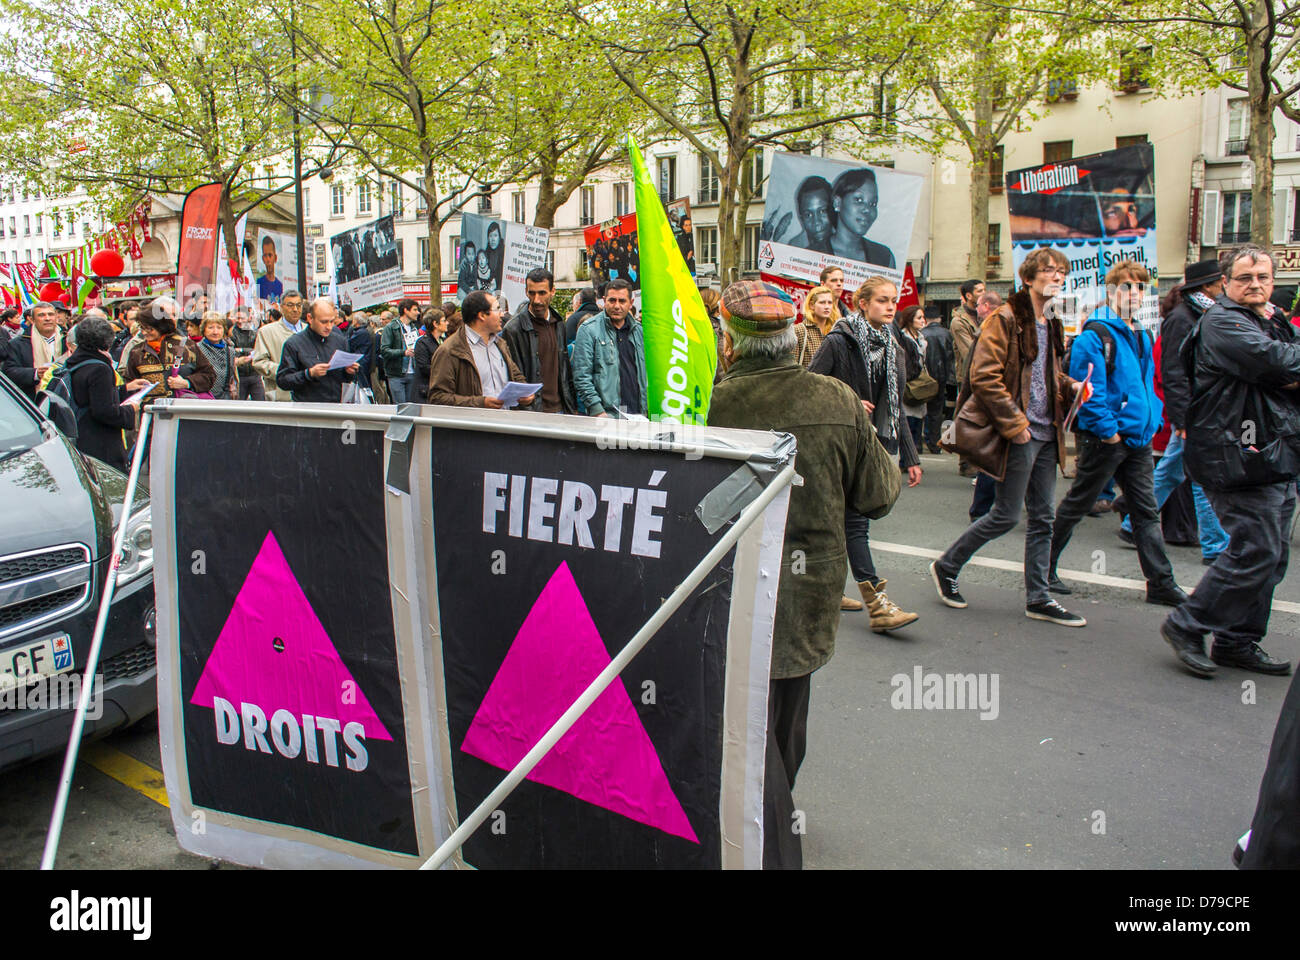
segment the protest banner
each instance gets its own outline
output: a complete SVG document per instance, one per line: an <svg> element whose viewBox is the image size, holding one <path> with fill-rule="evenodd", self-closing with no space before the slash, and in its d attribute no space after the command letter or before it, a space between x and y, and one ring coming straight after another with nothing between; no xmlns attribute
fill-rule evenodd
<svg viewBox="0 0 1300 960"><path fill-rule="evenodd" d="M641 318L648 389L647 410L650 419L705 424L717 363L716 335L704 304L643 158L631 136L627 142L632 162L637 219L637 243L645 269L642 287Z"/></svg>
<svg viewBox="0 0 1300 960"><path fill-rule="evenodd" d="M176 289L182 299L182 307L188 308L192 300L208 294L212 287L219 234L220 200L223 187L219 182L196 187L188 193L183 201L180 229Z"/></svg>
<svg viewBox="0 0 1300 960"><path fill-rule="evenodd" d="M880 274L900 285L923 182L922 176L854 162L779 152L774 153L758 253L760 271L816 284L825 267L834 266L844 269L846 289L853 290L869 277Z"/></svg>
<svg viewBox="0 0 1300 960"><path fill-rule="evenodd" d="M591 282L594 286L618 278L628 280L634 292L641 290L640 255L637 239L637 220L635 212L584 228L584 238Z"/></svg>
<svg viewBox="0 0 1300 960"><path fill-rule="evenodd" d="M1140 144L1006 173L1014 271L1018 270L1029 252L1044 245L1061 251L1071 263L1061 300L1066 335L1078 334L1083 317L1106 299L1104 278L1111 265L1122 260L1134 260L1146 266L1154 280L1158 278L1153 144ZM1158 308L1154 282L1140 320L1149 328L1158 324Z"/></svg>
<svg viewBox="0 0 1300 960"><path fill-rule="evenodd" d="M667 219L682 257L691 275L696 275L693 229L689 197L685 197L675 200L666 207Z"/></svg>
<svg viewBox="0 0 1300 960"><path fill-rule="evenodd" d="M189 852L259 866L686 867L758 869L762 861L762 804L771 636L794 451L792 439L768 433L454 408L353 408L337 405L177 401L158 405L151 480L158 594L158 684L164 773L178 840ZM535 765L521 761L549 735L555 743ZM238 481L250 468L267 480L254 491ZM233 509L243 518L237 531L218 519ZM551 728L569 711L577 719L563 732ZM249 446L255 461L231 453Z"/></svg>
<svg viewBox="0 0 1300 960"><path fill-rule="evenodd" d="M549 234L548 229L466 213L461 218L460 244L457 253L457 274L456 297L458 303L473 290L483 290L506 300L512 313L526 300L525 279L528 271L545 265Z"/></svg>
<svg viewBox="0 0 1300 960"><path fill-rule="evenodd" d="M401 299L403 290L402 275L392 214L332 236L330 240L334 282L339 299L357 309Z"/></svg>
<svg viewBox="0 0 1300 960"><path fill-rule="evenodd" d="M297 236L263 228L259 228L254 254L249 258L255 270L255 292L258 299L271 303L278 303L286 289L293 289L297 284L299 251Z"/></svg>

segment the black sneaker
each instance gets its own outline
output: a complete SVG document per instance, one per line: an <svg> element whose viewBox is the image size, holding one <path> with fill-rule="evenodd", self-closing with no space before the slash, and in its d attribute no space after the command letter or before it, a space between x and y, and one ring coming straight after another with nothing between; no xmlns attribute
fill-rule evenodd
<svg viewBox="0 0 1300 960"><path fill-rule="evenodd" d="M1186 593L1174 583L1163 587L1154 587L1148 586L1146 593L1146 602L1173 607L1181 606L1188 598Z"/></svg>
<svg viewBox="0 0 1300 960"><path fill-rule="evenodd" d="M1217 560L1219 555L1217 553L1215 556L1211 557L1202 556L1201 562L1203 566L1211 566Z"/></svg>
<svg viewBox="0 0 1300 960"><path fill-rule="evenodd" d="M1074 591L1064 583L1059 577L1054 574L1049 577L1048 584L1048 591L1063 595L1071 595Z"/></svg>
<svg viewBox="0 0 1300 960"><path fill-rule="evenodd" d="M1161 635L1169 644L1178 658L1188 670L1197 675L1206 678L1213 677L1217 671L1215 663L1205 655L1203 638L1185 633L1166 620L1160 628Z"/></svg>
<svg viewBox="0 0 1300 960"><path fill-rule="evenodd" d="M1244 649L1223 648L1217 642L1211 647L1210 658L1213 662L1222 666L1233 667L1269 675L1285 676L1291 674L1291 662L1275 660L1262 650L1258 643L1252 643Z"/></svg>
<svg viewBox="0 0 1300 960"><path fill-rule="evenodd" d="M954 608L965 608L969 605L959 591L956 578L946 576L940 573L937 567L937 561L932 561L929 567L933 581L938 592L940 600L945 604Z"/></svg>
<svg viewBox="0 0 1300 960"><path fill-rule="evenodd" d="M1026 606L1026 616L1031 619L1048 621L1065 626L1076 627L1086 626L1086 621L1083 617L1068 611L1053 599Z"/></svg>
<svg viewBox="0 0 1300 960"><path fill-rule="evenodd" d="M1126 530L1121 526L1117 531L1118 537L1128 546L1136 548L1135 536L1130 531Z"/></svg>

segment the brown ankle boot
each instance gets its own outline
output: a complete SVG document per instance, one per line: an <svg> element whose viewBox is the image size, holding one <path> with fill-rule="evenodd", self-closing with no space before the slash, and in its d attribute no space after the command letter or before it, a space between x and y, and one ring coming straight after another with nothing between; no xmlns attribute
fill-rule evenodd
<svg viewBox="0 0 1300 960"><path fill-rule="evenodd" d="M887 582L882 579L874 588L869 580L857 583L870 614L870 628L875 632L881 633L911 624L919 618L919 614L906 612L902 610L887 597L884 588Z"/></svg>
<svg viewBox="0 0 1300 960"><path fill-rule="evenodd" d="M846 595L842 596L840 609L843 611L861 611L864 607L863 602Z"/></svg>

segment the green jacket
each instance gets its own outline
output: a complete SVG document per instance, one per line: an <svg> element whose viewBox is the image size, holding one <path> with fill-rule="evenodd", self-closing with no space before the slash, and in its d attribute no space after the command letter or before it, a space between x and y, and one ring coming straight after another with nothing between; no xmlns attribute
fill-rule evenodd
<svg viewBox="0 0 1300 960"><path fill-rule="evenodd" d="M787 518L773 639L771 678L784 679L808 675L831 659L847 571L844 519L846 505L874 519L886 515L900 494L900 473L895 460L881 445L860 401L848 386L832 378L808 372L792 358L772 361L747 358L737 361L713 390L708 425L791 432L797 439L796 469L804 485L792 488Z"/></svg>
<svg viewBox="0 0 1300 960"><path fill-rule="evenodd" d="M620 417L620 369L616 332L603 311L582 323L574 339L574 346L570 362L575 389L589 416L596 416L603 413L616 418ZM638 358L638 379L642 409L630 412L645 415L648 398L648 386L646 377L642 328L638 320L628 316L624 323L631 324L631 339Z"/></svg>
<svg viewBox="0 0 1300 960"><path fill-rule="evenodd" d="M379 352L384 368L385 377L398 378L405 376L404 371L407 360L412 359L412 371L414 371L413 358L406 358L405 353L407 348L401 318L395 318L380 330ZM412 328L418 330L418 325Z"/></svg>

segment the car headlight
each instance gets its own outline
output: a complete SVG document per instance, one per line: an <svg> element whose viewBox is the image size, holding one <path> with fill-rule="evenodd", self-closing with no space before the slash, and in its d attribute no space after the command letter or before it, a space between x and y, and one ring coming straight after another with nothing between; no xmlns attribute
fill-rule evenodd
<svg viewBox="0 0 1300 960"><path fill-rule="evenodd" d="M128 522L117 566L116 583L119 587L151 571L154 557L151 521L151 507L147 506L132 515Z"/></svg>

